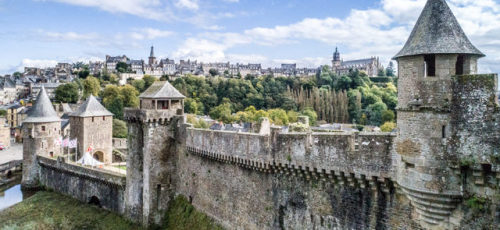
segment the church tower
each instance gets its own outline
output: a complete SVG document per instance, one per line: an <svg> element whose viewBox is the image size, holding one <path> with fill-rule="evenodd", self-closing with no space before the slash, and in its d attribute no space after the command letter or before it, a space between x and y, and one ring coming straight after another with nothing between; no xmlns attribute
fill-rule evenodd
<svg viewBox="0 0 500 230"><path fill-rule="evenodd" d="M30 189L38 187L39 173L39 166L37 160L37 155L52 157L56 156L60 154L60 146L56 145L60 136L61 120L57 115L47 94L45 88L42 88L36 99L34 106L29 110L27 119L23 123L22 127L23 143L23 166L22 187Z"/></svg>
<svg viewBox="0 0 500 230"><path fill-rule="evenodd" d="M335 72L336 69L341 66L340 52L339 54L338 49L338 48L337 46L333 55L332 64L332 70Z"/></svg>
<svg viewBox="0 0 500 230"><path fill-rule="evenodd" d="M450 228L450 216L460 201L463 195L462 180L451 167L457 154L446 150L451 143L452 124L456 123L453 118L450 106L453 98L453 76L467 74L477 74L477 60L485 55L470 43L445 0L428 0L408 40L403 48L394 58L398 63L399 67L397 121L399 131L396 140L396 177L398 185L411 202L417 217L429 228L436 226Z"/></svg>
<svg viewBox="0 0 500 230"><path fill-rule="evenodd" d="M153 66L157 64L157 62L156 58L154 54L154 48L152 45L151 48L149 59L149 63L148 61L149 66Z"/></svg>

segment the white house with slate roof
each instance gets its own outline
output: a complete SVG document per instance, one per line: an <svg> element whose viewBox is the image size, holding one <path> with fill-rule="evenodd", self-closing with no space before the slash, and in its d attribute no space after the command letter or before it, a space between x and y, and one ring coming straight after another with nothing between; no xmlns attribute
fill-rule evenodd
<svg viewBox="0 0 500 230"><path fill-rule="evenodd" d="M70 114L70 138L75 139L76 138L78 142L78 157L81 157L83 153L84 153L91 148L90 154L96 159L105 163L112 163L112 132L113 114L106 109L92 94L74 113Z"/></svg>

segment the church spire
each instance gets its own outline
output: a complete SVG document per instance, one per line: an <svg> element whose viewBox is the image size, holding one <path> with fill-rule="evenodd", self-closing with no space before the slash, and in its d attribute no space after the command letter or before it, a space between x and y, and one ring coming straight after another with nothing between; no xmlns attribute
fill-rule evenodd
<svg viewBox="0 0 500 230"><path fill-rule="evenodd" d="M151 46L150 57L155 57L154 54L154 46Z"/></svg>

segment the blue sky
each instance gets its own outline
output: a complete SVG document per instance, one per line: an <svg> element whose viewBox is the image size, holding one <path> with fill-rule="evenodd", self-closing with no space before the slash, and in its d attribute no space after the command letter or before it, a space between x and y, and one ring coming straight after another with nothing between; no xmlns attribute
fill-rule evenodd
<svg viewBox="0 0 500 230"><path fill-rule="evenodd" d="M178 59L194 59L202 61L221 61L261 63L266 67L295 62L304 67L313 67L329 63L334 47L338 46L344 59L352 59L379 56L386 66L390 58L402 48L426 0L289 0L98 0L0 0L1 43L0 74L10 73L25 66L50 66L57 62L101 60L107 55L126 55L135 59L146 59L151 45L155 46L156 56ZM471 40L488 57L480 60L480 72L500 72L500 2L496 0L448 0L449 4Z"/></svg>

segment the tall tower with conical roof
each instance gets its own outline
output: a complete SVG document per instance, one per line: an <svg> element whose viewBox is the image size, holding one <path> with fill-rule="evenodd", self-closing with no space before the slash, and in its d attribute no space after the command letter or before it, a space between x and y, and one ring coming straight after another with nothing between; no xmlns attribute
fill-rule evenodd
<svg viewBox="0 0 500 230"><path fill-rule="evenodd" d="M22 127L23 139L23 171L22 184L23 188L34 188L38 186L39 168L36 158L39 155L52 157L60 154L60 146L58 146L57 141L60 137L61 121L56 112L43 86L37 97L34 105L28 113L28 117L23 123Z"/></svg>
<svg viewBox="0 0 500 230"><path fill-rule="evenodd" d="M450 216L460 201L463 195L463 191L461 179L451 166L456 154L447 150L451 140L452 126L454 122L450 106L453 98L453 75L476 74L477 70L477 60L485 55L470 43L445 0L428 0L408 40L403 48L394 58L398 63L398 114L397 125L399 130L396 140L396 157L397 161L396 178L400 187L410 200L418 220L428 227L439 226L450 229Z"/></svg>

